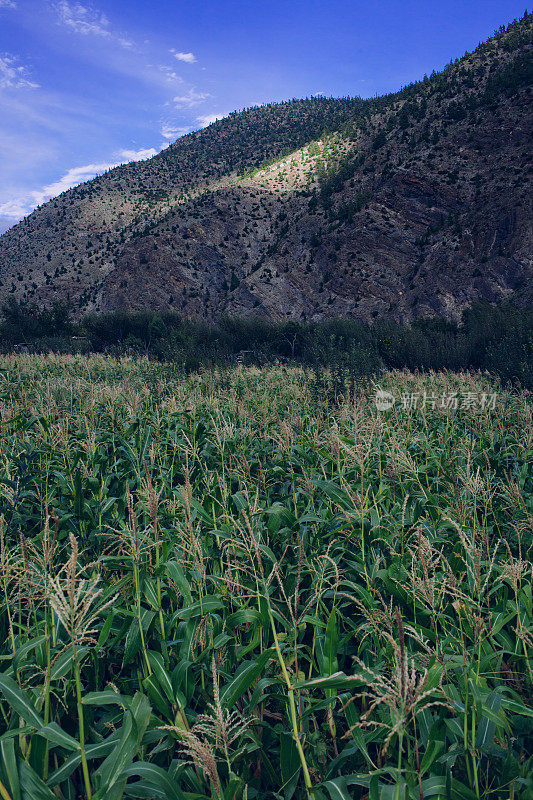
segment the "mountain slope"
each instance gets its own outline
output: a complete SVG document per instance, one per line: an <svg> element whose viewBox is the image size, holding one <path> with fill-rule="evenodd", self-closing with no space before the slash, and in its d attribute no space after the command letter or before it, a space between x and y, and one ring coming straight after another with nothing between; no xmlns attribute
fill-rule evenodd
<svg viewBox="0 0 533 800"><path fill-rule="evenodd" d="M511 299L522 304L531 302L531 93L532 15L528 15L447 68L394 95L374 100L316 98L251 109L231 116L182 139L152 159L120 167L47 203L0 238L0 297L34 300L44 304L68 297L79 310L172 308L185 314L211 318L227 312L299 319L341 315L370 319L383 315L406 321L436 312L454 318L475 299Z"/></svg>

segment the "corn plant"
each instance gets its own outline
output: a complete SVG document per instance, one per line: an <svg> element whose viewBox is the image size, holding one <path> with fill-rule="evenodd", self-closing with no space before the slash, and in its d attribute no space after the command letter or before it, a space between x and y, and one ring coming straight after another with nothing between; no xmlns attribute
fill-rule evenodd
<svg viewBox="0 0 533 800"><path fill-rule="evenodd" d="M530 394L504 388L483 374L389 372L373 387L324 372L318 377L298 368L243 368L182 376L174 365L123 358L19 355L1 357L0 416L0 797L6 800L161 798L171 800L404 800L533 798L532 619L531 565L533 432ZM373 401L376 388L407 396L497 396L494 407L395 404L380 412Z"/></svg>

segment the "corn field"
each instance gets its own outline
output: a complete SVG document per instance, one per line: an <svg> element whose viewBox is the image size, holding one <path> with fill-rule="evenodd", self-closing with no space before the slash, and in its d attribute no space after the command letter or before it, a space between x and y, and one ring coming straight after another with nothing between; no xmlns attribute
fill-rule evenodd
<svg viewBox="0 0 533 800"><path fill-rule="evenodd" d="M374 385L351 385L333 395L327 379L297 368L245 368L182 377L174 366L141 360L22 355L0 359L0 797L4 800L160 798L164 800L388 800L533 798L532 607L531 574L533 432L530 395L503 388L484 375L385 373L378 386L397 395L498 394L494 408L409 407L397 401L389 411L376 410Z"/></svg>

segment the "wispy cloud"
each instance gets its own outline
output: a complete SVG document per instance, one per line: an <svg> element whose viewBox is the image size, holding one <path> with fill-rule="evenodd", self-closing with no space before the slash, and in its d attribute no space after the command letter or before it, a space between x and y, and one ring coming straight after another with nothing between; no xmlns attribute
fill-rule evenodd
<svg viewBox="0 0 533 800"><path fill-rule="evenodd" d="M227 113L214 113L216 114L201 115L196 118L197 122L200 123L201 127L206 127L211 124L227 116Z"/></svg>
<svg viewBox="0 0 533 800"><path fill-rule="evenodd" d="M192 86L185 95L173 97L173 102L177 108L191 108L203 102L210 97L210 93L199 92Z"/></svg>
<svg viewBox="0 0 533 800"><path fill-rule="evenodd" d="M89 164L71 168L57 180L36 190L32 190L11 199L0 204L0 217L15 221L20 219L37 206L81 183L88 181L101 174L122 164L149 158L160 152L154 148L142 148L138 150L126 149L119 151L116 160Z"/></svg>
<svg viewBox="0 0 533 800"><path fill-rule="evenodd" d="M29 72L28 68L18 63L18 57L5 53L0 58L0 89L35 89L40 85L29 79Z"/></svg>
<svg viewBox="0 0 533 800"><path fill-rule="evenodd" d="M87 6L84 6L79 3L71 4L66 0L62 0L54 6L60 22L71 29L75 32L85 35L95 35L102 36L106 38L111 36L109 25L109 21L105 14Z"/></svg>
<svg viewBox="0 0 533 800"><path fill-rule="evenodd" d="M122 46L126 48L134 47L134 43L124 36L115 32L111 29L110 22L106 15L102 12L90 6L85 6L80 3L69 3L68 0L61 0L54 7L57 13L59 23L64 25L74 32L85 36L92 35L115 41Z"/></svg>
<svg viewBox="0 0 533 800"><path fill-rule="evenodd" d="M191 64L196 62L197 60L195 56L192 52L174 52L174 56L177 60Z"/></svg>
<svg viewBox="0 0 533 800"><path fill-rule="evenodd" d="M0 204L0 215L10 218L18 219L26 214L35 207L71 188L76 185L91 179L118 165L117 163L103 162L98 164L90 164L69 169L63 176L56 181L37 190L33 190L25 194Z"/></svg>
<svg viewBox="0 0 533 800"><path fill-rule="evenodd" d="M172 66L152 59L155 53L148 55L151 49L149 40L139 41L115 27L105 13L91 5L67 0L59 0L53 6L58 24L72 33L88 38L94 37L107 45L107 52L105 56L91 44L89 49L84 51L84 58L96 59L99 66L103 65L119 73L150 84L158 85L163 88L172 87L172 84L183 84L184 80L175 70L177 65Z"/></svg>
<svg viewBox="0 0 533 800"><path fill-rule="evenodd" d="M0 218L4 218L11 221L11 224L13 224L27 214L32 206L28 204L31 202L27 197L21 197L19 198L15 198L3 203L0 203Z"/></svg>
<svg viewBox="0 0 533 800"><path fill-rule="evenodd" d="M4 8L9 9L15 9L17 6L16 2L12 0L0 0L0 9Z"/></svg>
<svg viewBox="0 0 533 800"><path fill-rule="evenodd" d="M128 162L131 161L144 160L152 157L156 155L159 151L152 147L153 148L142 148L138 150L124 149L120 151L119 155L123 160Z"/></svg>
<svg viewBox="0 0 533 800"><path fill-rule="evenodd" d="M161 127L161 134L165 139L170 140L174 140L190 132L195 129L192 127L179 126L169 123L163 123Z"/></svg>
<svg viewBox="0 0 533 800"><path fill-rule="evenodd" d="M183 79L170 67L166 65L159 65L158 69L164 76L168 82L173 83L171 82L184 83Z"/></svg>

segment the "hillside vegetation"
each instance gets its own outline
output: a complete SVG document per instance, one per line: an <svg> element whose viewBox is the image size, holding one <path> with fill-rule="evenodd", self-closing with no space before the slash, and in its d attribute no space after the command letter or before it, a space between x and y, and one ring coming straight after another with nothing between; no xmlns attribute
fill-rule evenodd
<svg viewBox="0 0 533 800"><path fill-rule="evenodd" d="M315 98L246 109L183 138L152 159L119 167L48 202L0 238L0 299L13 298L51 306L54 301L70 299L79 311L166 309L208 320L226 313L303 321L342 316L369 321L383 316L402 322L437 314L456 320L474 300L531 302L531 111L532 15L526 15L445 68L396 93L372 100Z"/></svg>
<svg viewBox="0 0 533 800"><path fill-rule="evenodd" d="M460 326L441 317L422 318L407 326L385 319L377 320L371 325L359 321L336 319L305 323L268 321L256 316L245 318L227 316L219 318L216 324L184 318L172 311L116 312L88 314L79 321L73 320L68 305L55 302L50 309L40 309L35 305L11 300L0 307L0 349L4 352L104 353L115 357L144 355L159 361L171 361L183 373L216 367L226 369L238 360L261 367L281 362L305 365L317 373L332 372L336 389L342 395L346 383L358 383L378 374L385 368L431 371L454 370L482 370L516 386L533 390L533 309L520 309L508 304L494 305L477 301L463 313Z"/></svg>

